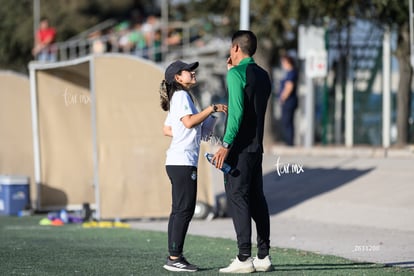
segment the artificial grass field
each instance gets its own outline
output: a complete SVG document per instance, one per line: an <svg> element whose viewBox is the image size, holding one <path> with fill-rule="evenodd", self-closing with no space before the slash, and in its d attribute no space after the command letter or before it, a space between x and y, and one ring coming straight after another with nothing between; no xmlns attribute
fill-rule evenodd
<svg viewBox="0 0 414 276"><path fill-rule="evenodd" d="M166 245L167 241L166 233L116 228L84 228L80 225L66 225L61 227L45 226L37 225L42 216L31 217L0 217L0 275L175 275L190 274L168 272L162 268L167 255ZM412 270L367 263L358 263L338 257L321 255L307 252L287 249L271 248L271 255L275 270L267 273L254 273L254 275L414 275ZM192 236L188 236L185 245L185 255L189 261L199 266L201 270L190 275L218 275L218 269L228 265L236 253L236 244L233 240Z"/></svg>

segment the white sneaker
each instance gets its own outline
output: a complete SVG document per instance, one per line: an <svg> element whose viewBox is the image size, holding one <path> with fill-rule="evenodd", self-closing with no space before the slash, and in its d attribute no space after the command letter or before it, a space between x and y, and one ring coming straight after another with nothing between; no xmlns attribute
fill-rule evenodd
<svg viewBox="0 0 414 276"><path fill-rule="evenodd" d="M243 262L239 260L237 256L236 257L233 261L228 267L222 268L218 271L221 273L251 273L255 271L255 269L253 265L253 259L250 257L246 260Z"/></svg>
<svg viewBox="0 0 414 276"><path fill-rule="evenodd" d="M259 257L254 257L253 262L254 267L256 271L261 272L267 272L272 270L273 268L270 257L269 255L262 259L257 258Z"/></svg>

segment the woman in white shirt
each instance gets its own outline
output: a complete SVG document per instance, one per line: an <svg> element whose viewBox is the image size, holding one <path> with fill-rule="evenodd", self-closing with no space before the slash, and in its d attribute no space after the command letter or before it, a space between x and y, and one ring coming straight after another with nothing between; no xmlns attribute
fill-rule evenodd
<svg viewBox="0 0 414 276"><path fill-rule="evenodd" d="M171 144L167 152L166 165L166 170L172 185L172 210L169 218L168 231L168 240L169 256L164 268L170 271L196 271L198 268L186 261L183 255L183 247L185 238L189 224L193 216L196 202L197 184L197 169L201 137L201 128L202 122L215 112L227 112L227 106L220 104L214 104L199 112L195 106L193 98L189 91L192 86L197 83L194 70L198 67L198 62L188 64L178 60L169 65L165 72L165 80L162 82L160 90L161 106L163 110L168 111L168 115L164 124L163 132L167 136L172 137Z"/></svg>

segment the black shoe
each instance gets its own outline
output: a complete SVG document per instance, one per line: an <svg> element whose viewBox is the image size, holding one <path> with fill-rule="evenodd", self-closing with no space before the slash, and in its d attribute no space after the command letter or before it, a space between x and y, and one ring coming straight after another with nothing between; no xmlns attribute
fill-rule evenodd
<svg viewBox="0 0 414 276"><path fill-rule="evenodd" d="M198 267L189 263L183 256L180 256L178 259L172 260L168 257L167 259L167 263L162 267L167 270L177 272L194 272L198 270Z"/></svg>

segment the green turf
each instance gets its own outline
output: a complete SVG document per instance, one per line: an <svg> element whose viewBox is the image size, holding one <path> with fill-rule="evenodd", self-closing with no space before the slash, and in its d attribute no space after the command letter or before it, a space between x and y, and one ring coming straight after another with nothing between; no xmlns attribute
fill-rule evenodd
<svg viewBox="0 0 414 276"><path fill-rule="evenodd" d="M0 275L173 275L178 273L168 273L162 267L167 256L166 247L166 241L167 237L165 233L116 228L112 229L103 229L97 228L85 229L78 225L67 225L62 227L42 226L37 225L40 216L22 218L12 217L0 217ZM254 275L399 275L414 275L413 270L404 269L368 263L358 263L341 258L310 253L302 251L274 248L271 252L276 271L267 273L255 273ZM187 236L185 251L186 258L202 269L194 275L218 275L218 269L227 265L236 252L236 245L234 241L226 239L210 238L194 236Z"/></svg>

